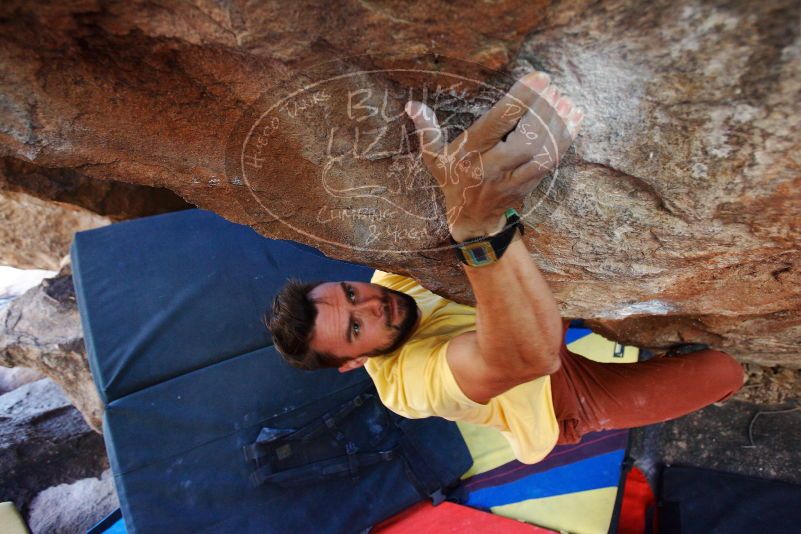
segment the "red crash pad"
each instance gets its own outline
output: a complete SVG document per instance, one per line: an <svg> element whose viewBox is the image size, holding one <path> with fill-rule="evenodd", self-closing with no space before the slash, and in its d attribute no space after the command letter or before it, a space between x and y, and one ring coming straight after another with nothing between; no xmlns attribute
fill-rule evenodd
<svg viewBox="0 0 801 534"><path fill-rule="evenodd" d="M466 532L473 534L555 534L553 531L468 507L448 502L444 502L437 506L433 506L430 502L422 502L384 521L375 527L372 533L377 534L424 534L428 533L447 534L462 534Z"/></svg>

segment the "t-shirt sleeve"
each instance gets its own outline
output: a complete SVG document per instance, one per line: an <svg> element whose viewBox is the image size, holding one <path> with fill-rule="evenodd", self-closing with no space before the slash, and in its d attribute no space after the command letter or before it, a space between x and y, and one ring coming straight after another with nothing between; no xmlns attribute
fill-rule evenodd
<svg viewBox="0 0 801 534"><path fill-rule="evenodd" d="M373 378L383 402L390 409L403 416L410 418L422 418L434 415L453 420L461 418L468 412L487 408L487 406L474 402L463 393L456 382L448 364L446 355L450 338L434 336L411 341L404 345L392 359L382 362Z"/></svg>

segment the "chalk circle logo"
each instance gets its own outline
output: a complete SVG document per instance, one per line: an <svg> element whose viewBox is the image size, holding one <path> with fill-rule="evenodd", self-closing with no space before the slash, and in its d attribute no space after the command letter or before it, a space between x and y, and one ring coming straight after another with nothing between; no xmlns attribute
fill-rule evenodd
<svg viewBox="0 0 801 534"><path fill-rule="evenodd" d="M450 249L447 217L458 216L459 205L446 215L437 181L426 169L414 125L403 109L410 99L425 103L435 114L448 144L459 137L474 121L500 100L514 83L514 77L462 60L432 55L404 59L361 56L324 63L303 70L301 76L272 81L270 89L243 114L228 142L225 165L229 183L239 188L239 201L256 222L284 225L279 235L304 242L378 253L408 253ZM553 168L540 186L545 191L535 203L526 202L521 213L523 220L547 197L558 175L559 146L547 123L530 107L526 117L533 117L539 124L517 125L527 139L537 139ZM471 182L465 188L480 187L483 177L481 156L447 155L438 158L437 164L451 166L452 175Z"/></svg>

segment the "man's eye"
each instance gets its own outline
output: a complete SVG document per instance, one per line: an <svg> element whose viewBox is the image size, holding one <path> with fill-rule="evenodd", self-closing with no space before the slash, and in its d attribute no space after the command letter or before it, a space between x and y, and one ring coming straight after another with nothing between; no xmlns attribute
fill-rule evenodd
<svg viewBox="0 0 801 534"><path fill-rule="evenodd" d="M355 335L358 335L360 331L360 326L358 323L354 322L352 326L353 331Z"/></svg>
<svg viewBox="0 0 801 534"><path fill-rule="evenodd" d="M354 290L350 287L348 287L347 292L348 297L351 302L355 302L355 294Z"/></svg>

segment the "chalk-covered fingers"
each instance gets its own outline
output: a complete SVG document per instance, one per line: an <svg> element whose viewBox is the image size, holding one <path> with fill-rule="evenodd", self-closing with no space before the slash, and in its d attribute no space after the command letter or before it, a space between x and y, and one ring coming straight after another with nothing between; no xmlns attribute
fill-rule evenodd
<svg viewBox="0 0 801 534"><path fill-rule="evenodd" d="M564 153L554 154L553 150L544 146L542 150L529 160L513 170L509 176L510 183L515 184L528 184L528 189L533 190L547 174L551 172L556 166Z"/></svg>
<svg viewBox="0 0 801 534"><path fill-rule="evenodd" d="M551 131L561 132L566 130L555 107L558 96L550 87L547 92L536 99L518 122L515 129L503 140L495 144L486 154L487 163L505 171L512 170L527 162L542 151L543 147L548 145L554 145ZM548 149L555 154L553 146Z"/></svg>
<svg viewBox="0 0 801 534"><path fill-rule="evenodd" d="M555 106L560 118L564 123L568 130L571 140L575 139L583 119L583 112L578 108L574 104L567 96L560 96Z"/></svg>
<svg viewBox="0 0 801 534"><path fill-rule="evenodd" d="M547 74L540 72L533 72L523 77L514 84L507 94L473 124L466 133L465 149L469 151L475 150L483 152L489 149L504 138L515 127L519 120L549 87L550 79Z"/></svg>
<svg viewBox="0 0 801 534"><path fill-rule="evenodd" d="M446 139L439 125L435 112L429 107L423 103L415 101L409 101L406 105L405 110L414 123L423 159L427 166L431 168L438 156L442 153L446 143Z"/></svg>
<svg viewBox="0 0 801 534"><path fill-rule="evenodd" d="M583 115L570 99L559 94L553 86L549 86L519 121L514 131L509 134L505 141L500 142L487 152L485 159L488 165L492 165L512 173L506 175L514 182L519 183L533 180L532 189L539 180L554 168L567 150L577 134Z"/></svg>
<svg viewBox="0 0 801 534"><path fill-rule="evenodd" d="M414 122L425 165L438 182L442 192L450 226L467 235L476 230L490 230L507 207L519 205L547 173L554 168L575 137L582 115L571 102L551 86L549 78L542 73L534 73L524 77L513 86L509 93L449 145L433 111L422 103L413 101L407 104L406 111Z"/></svg>

